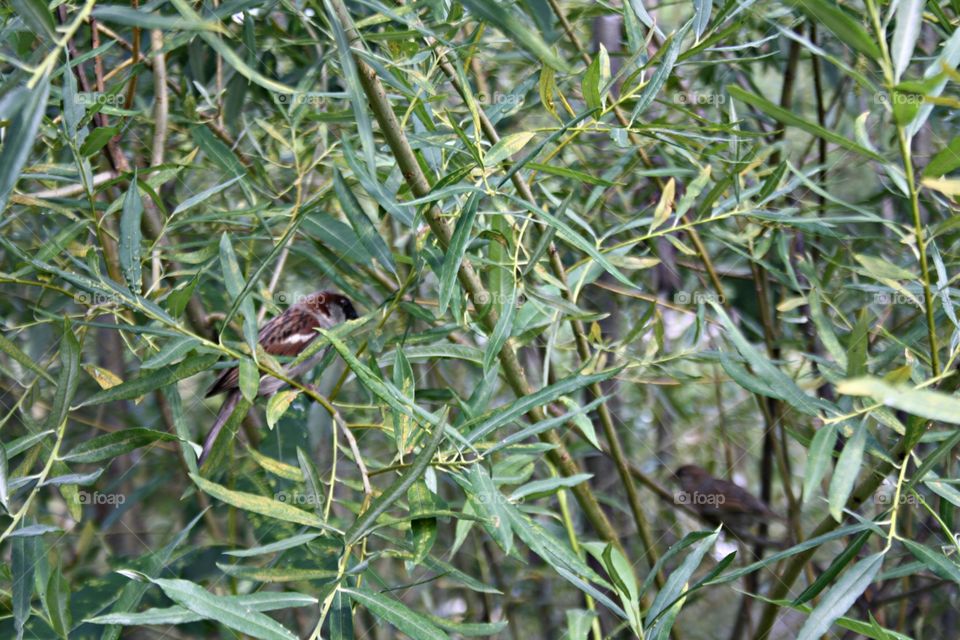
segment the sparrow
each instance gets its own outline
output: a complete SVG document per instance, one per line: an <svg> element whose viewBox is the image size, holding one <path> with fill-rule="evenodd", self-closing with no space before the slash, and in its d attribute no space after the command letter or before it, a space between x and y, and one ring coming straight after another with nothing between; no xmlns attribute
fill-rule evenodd
<svg viewBox="0 0 960 640"><path fill-rule="evenodd" d="M701 467L694 465L683 465L675 471L675 477L681 488L682 492L675 497L677 502L689 506L711 524L722 524L735 533L742 531L766 519L784 519L769 508L765 503L747 490L732 482L714 477Z"/></svg>
<svg viewBox="0 0 960 640"><path fill-rule="evenodd" d="M347 297L331 291L319 291L307 296L288 307L284 312L267 322L258 332L258 342L265 352L274 356L297 356L307 348L318 335L317 328L331 329L338 324L359 317L353 305ZM202 465L210 453L221 430L234 410L241 397L239 386L239 367L233 367L222 372L208 391L205 398L226 392L226 397L220 408L216 419L204 442L198 464ZM320 350L308 359L285 371L287 377L295 378L309 371L323 358L326 350ZM266 375L261 377L258 390L258 396L271 396L287 384L278 378Z"/></svg>

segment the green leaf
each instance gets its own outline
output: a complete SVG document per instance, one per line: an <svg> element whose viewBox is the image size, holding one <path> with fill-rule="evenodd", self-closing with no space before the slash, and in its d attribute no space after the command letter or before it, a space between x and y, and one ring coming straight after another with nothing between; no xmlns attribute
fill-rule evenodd
<svg viewBox="0 0 960 640"><path fill-rule="evenodd" d="M322 535L318 533L307 533L292 536L266 545L245 549L232 550L222 552L226 555L237 557L252 557L279 552L302 545Z"/></svg>
<svg viewBox="0 0 960 640"><path fill-rule="evenodd" d="M276 500L254 494L232 490L207 480L191 472L190 477L202 491L239 509L262 515L279 520L323 529L332 530L332 528L316 515Z"/></svg>
<svg viewBox="0 0 960 640"><path fill-rule="evenodd" d="M241 358L238 363L239 375L239 387L244 398L253 404L259 391L260 379L260 373L258 367L252 360L245 358Z"/></svg>
<svg viewBox="0 0 960 640"><path fill-rule="evenodd" d="M330 583L339 576L337 569L282 567L245 566L217 563L218 568L226 574L242 580L249 580L258 582L273 583L311 581L317 581L323 583Z"/></svg>
<svg viewBox="0 0 960 640"><path fill-rule="evenodd" d="M204 21L194 14L193 18L184 18L151 12L120 5L98 5L93 10L93 16L99 20L127 26L139 27L145 29L156 29L170 31L210 31L226 33L226 29L218 23Z"/></svg>
<svg viewBox="0 0 960 640"><path fill-rule="evenodd" d="M784 125L793 126L841 147L870 159L883 163L885 159L877 153L859 145L853 141L845 137L799 117L792 112L777 105L763 97L750 93L735 85L728 85L727 90L731 97L744 102L771 116ZM815 0L819 4L824 0Z"/></svg>
<svg viewBox="0 0 960 640"><path fill-rule="evenodd" d="M45 112L50 85L49 78L45 76L32 90L20 88L13 90L26 94L15 115L11 118L11 122L4 130L3 146L0 150L0 212L5 210L9 196L15 185L37 138L37 132Z"/></svg>
<svg viewBox="0 0 960 640"><path fill-rule="evenodd" d="M61 367L52 409L48 415L45 424L48 429L59 430L60 426L64 424L70 411L70 403L74 397L79 383L79 362L81 354L81 345L71 328L66 326L60 344L60 359Z"/></svg>
<svg viewBox="0 0 960 640"><path fill-rule="evenodd" d="M881 567L884 553L877 553L865 558L849 569L824 595L820 603L813 610L800 631L797 640L817 640L827 632L835 621L847 611L868 587Z"/></svg>
<svg viewBox="0 0 960 640"><path fill-rule="evenodd" d="M567 609L565 613L567 624L567 640L588 640L593 622L597 617L597 612L583 609Z"/></svg>
<svg viewBox="0 0 960 640"><path fill-rule="evenodd" d="M231 66L239 73L252 82L270 91L283 94L293 94L297 92L294 88L271 79L264 76L249 65L217 35L205 30L200 30L198 35ZM170 2L186 20L194 24L199 24L203 21L186 0L170 0Z"/></svg>
<svg viewBox="0 0 960 640"><path fill-rule="evenodd" d="M398 348L394 354L393 375L393 384L407 397L415 397L415 379L413 371L404 349ZM412 418L403 412L392 412L394 431L394 438L397 450L402 459L411 443L414 433L414 424Z"/></svg>
<svg viewBox="0 0 960 640"><path fill-rule="evenodd" d="M823 425L818 429L813 438L806 457L806 464L804 473L803 492L803 503L807 504L812 497L817 491L831 460L838 435L836 425Z"/></svg>
<svg viewBox="0 0 960 640"><path fill-rule="evenodd" d="M490 334L484 352L483 367L484 371L489 371L512 333L516 308L516 282L510 277L510 293L502 292L503 302L501 309L501 313L493 330Z"/></svg>
<svg viewBox="0 0 960 640"><path fill-rule="evenodd" d="M34 588L34 580L35 568L38 562L40 554L38 539L34 536L19 536L12 539L11 546L10 570L12 577L12 607L15 627L18 640L23 637L24 627L30 616L31 610L30 605ZM22 522L21 528L25 527Z"/></svg>
<svg viewBox="0 0 960 640"><path fill-rule="evenodd" d="M854 17L829 0L794 0L792 4L807 14L814 22L827 28L845 44L865 55L868 60L881 60L882 56L880 49L876 42Z"/></svg>
<svg viewBox="0 0 960 640"><path fill-rule="evenodd" d="M206 619L205 617L185 607L177 605L163 608L153 608L137 613L115 613L98 616L85 620L85 623L128 626L169 625L185 624ZM268 611L315 605L319 602L316 597L294 592L268 592L264 591L238 596L222 596L223 600L252 611Z"/></svg>
<svg viewBox="0 0 960 640"><path fill-rule="evenodd" d="M432 548L437 536L437 519L433 517L418 517L436 510L436 500L425 482L421 479L412 484L407 492L407 500L410 507L411 522L410 521L414 552L413 564L421 564Z"/></svg>
<svg viewBox="0 0 960 640"><path fill-rule="evenodd" d="M353 601L367 608L373 615L386 621L411 638L418 640L449 640L448 636L424 616L411 610L401 602L387 595L361 588L353 589L342 588L341 591L349 595Z"/></svg>
<svg viewBox="0 0 960 640"><path fill-rule="evenodd" d="M960 135L952 139L947 146L942 149L933 156L925 167L922 173L922 177L927 178L938 178L950 173L960 168Z"/></svg>
<svg viewBox="0 0 960 640"><path fill-rule="evenodd" d="M748 341L721 306L713 300L708 300L709 304L713 307L726 331L727 336L751 367L754 375L766 385L773 397L783 400L803 413L814 416L818 416L821 410L831 410L830 406L823 401L812 397L802 391L796 383L765 357L752 345Z"/></svg>
<svg viewBox="0 0 960 640"><path fill-rule="evenodd" d="M560 213L556 216L539 209L536 214L544 220L551 226L556 228L561 239L584 252L594 260L611 275L625 285L634 290L635 285L618 269L593 245L578 234L565 222L559 218ZM561 206L561 210L565 207Z"/></svg>
<svg viewBox="0 0 960 640"><path fill-rule="evenodd" d="M814 598L826 588L832 584L836 578L851 562L857 558L861 549L874 533L870 531L864 531L855 537L839 555L833 560L828 568L793 601L793 606L798 606L807 602Z"/></svg>
<svg viewBox="0 0 960 640"><path fill-rule="evenodd" d="M920 562L924 563L931 572L940 577L946 580L952 580L960 585L960 564L945 555L909 539L901 538L901 541Z"/></svg>
<svg viewBox="0 0 960 640"><path fill-rule="evenodd" d="M214 163L225 171L229 177L240 176L245 176L247 170L230 148L206 127L201 125L195 125L190 131L193 140Z"/></svg>
<svg viewBox="0 0 960 640"><path fill-rule="evenodd" d="M602 107L602 103L600 91L600 83L601 69L600 71L601 60L599 55L593 57L593 59L584 73L581 83L581 91L588 109L594 110Z"/></svg>
<svg viewBox="0 0 960 640"><path fill-rule="evenodd" d="M381 265L395 275L397 271L392 255L379 232L347 185L339 171L335 169L334 176L334 189L343 211L358 237L363 245L372 256L376 258Z"/></svg>
<svg viewBox="0 0 960 640"><path fill-rule="evenodd" d="M499 408L490 415L485 415L466 424L462 430L472 427L465 439L469 443L475 442L502 426L511 423L525 414L535 407L542 407L562 396L593 384L610 378L618 374L623 368L614 368L598 373L587 375L575 375L568 377L528 395L518 398L507 405Z"/></svg>
<svg viewBox="0 0 960 640"><path fill-rule="evenodd" d="M141 365L141 369L157 369L164 367L181 358L200 345L200 340L191 336L184 336L175 338L166 344L163 349L146 360Z"/></svg>
<svg viewBox="0 0 960 640"><path fill-rule="evenodd" d="M523 148L534 136L535 132L519 132L505 136L490 148L483 158L483 163L485 167L494 167L508 159Z"/></svg>
<svg viewBox="0 0 960 640"><path fill-rule="evenodd" d="M709 23L713 5L713 0L694 0L694 15L693 19L696 41L699 42L702 35Z"/></svg>
<svg viewBox="0 0 960 640"><path fill-rule="evenodd" d="M143 205L139 192L135 174L124 199L120 221L119 258L124 278L131 291L137 294L141 292L142 283L141 268L141 238L141 220L143 212Z"/></svg>
<svg viewBox="0 0 960 640"><path fill-rule="evenodd" d="M177 437L171 434L141 427L136 427L125 429L94 438L82 443L60 458L63 462L84 463L92 463L115 458L138 448L160 441L177 441Z"/></svg>
<svg viewBox="0 0 960 640"><path fill-rule="evenodd" d="M51 626L60 637L66 639L72 627L72 621L69 603L70 599L70 587L58 566L50 575L45 594L45 606Z"/></svg>
<svg viewBox="0 0 960 640"><path fill-rule="evenodd" d="M661 639L669 638L669 633L676 615L682 605L682 600L678 600L684 593L693 574L700 565L704 557L713 546L719 535L719 530L714 532L699 542L687 556L681 565L671 573L663 587L658 593L647 613L646 621L647 637Z"/></svg>
<svg viewBox="0 0 960 640"><path fill-rule="evenodd" d="M545 63L554 69L562 72L567 71L567 66L561 58L556 55L540 36L532 31L521 22L516 12L512 11L510 6L484 0L465 0L461 3L472 13L480 19L497 27L518 44Z"/></svg>
<svg viewBox="0 0 960 640"><path fill-rule="evenodd" d="M219 248L220 263L227 291L234 301L234 306L239 305L239 309L243 318L243 335L251 354L256 358L258 339L257 319L252 300L249 295L245 295L246 285L229 236L225 231L221 236ZM249 386L245 392L245 397L250 391Z"/></svg>
<svg viewBox="0 0 960 640"><path fill-rule="evenodd" d="M861 264L869 275L877 280L904 280L911 281L916 279L916 275L912 272L896 265L889 261L871 256L862 254L854 254L854 258Z"/></svg>
<svg viewBox="0 0 960 640"><path fill-rule="evenodd" d="M394 386L385 381L358 360L349 348L334 332L318 329L319 333L334 347L349 367L369 390L393 409L413 418L434 426L442 427L443 423L438 417L424 410ZM457 434L454 430L450 430L451 435Z"/></svg>
<svg viewBox="0 0 960 640"><path fill-rule="evenodd" d="M136 378L96 393L78 405L78 407L101 404L114 401L136 399L150 392L201 372L211 369L218 359L216 354L205 354L188 357L180 363L174 366L149 372Z"/></svg>
<svg viewBox="0 0 960 640"><path fill-rule="evenodd" d="M375 153L375 146L371 121L367 109L367 101L362 90L356 63L346 31L355 28L348 20L348 24L341 24L340 17L332 6L329 0L325 0L324 5L335 39L341 70L341 75L346 84L352 108L363 150L368 172L373 175L377 172ZM349 156L353 155L350 150L349 143L344 144L344 155Z"/></svg>
<svg viewBox="0 0 960 640"><path fill-rule="evenodd" d="M41 0L11 0L11 4L16 12L30 28L34 33L45 36L49 40L54 40L56 37L55 24L52 16L46 4Z"/></svg>
<svg viewBox="0 0 960 640"><path fill-rule="evenodd" d="M566 477L560 476L529 482L515 489L510 495L509 500L514 502L529 498L536 498L555 493L558 489L573 487L592 478L594 474L586 473L582 473Z"/></svg>
<svg viewBox="0 0 960 640"><path fill-rule="evenodd" d="M862 421L856 428L853 435L846 443L840 455L830 483L828 498L830 513L836 521L841 522L843 515L843 510L853 489L862 464L868 430Z"/></svg>
<svg viewBox="0 0 960 640"><path fill-rule="evenodd" d="M859 311L857 322L853 330L850 335L847 347L847 365L846 372L848 377L852 377L861 376L867 373L867 369L866 365L869 342L869 320L867 308L864 308Z"/></svg>
<svg viewBox="0 0 960 640"><path fill-rule="evenodd" d="M78 152L85 157L89 157L99 152L102 148L108 144L111 139L120 133L120 128L117 126L110 126L106 127L98 127L93 129L80 147ZM131 188L134 186L132 182Z"/></svg>
<svg viewBox="0 0 960 640"><path fill-rule="evenodd" d="M0 333L0 349L6 353L17 362L31 371L39 375L49 382L53 382L53 377L43 368L25 353L13 342Z"/></svg>
<svg viewBox="0 0 960 640"><path fill-rule="evenodd" d="M903 73L908 67L919 35L923 17L923 11L925 0L901 0L897 6L896 25L890 50L890 54L894 67L894 83L899 83Z"/></svg>
<svg viewBox="0 0 960 640"><path fill-rule="evenodd" d="M297 467L268 456L261 453L252 447L248 446L247 450L249 454L259 466L268 472L279 477L299 482L303 479L301 470ZM279 498L284 502L284 494L280 494Z"/></svg>
<svg viewBox="0 0 960 640"><path fill-rule="evenodd" d="M180 531L173 538L170 542L159 551L147 554L142 560L142 568L141 572L148 576L158 575L162 569L166 566L174 552L187 538L195 525L206 513L205 509L199 513ZM128 612L135 608L149 588L148 583L138 582L130 582L123 589L119 598L114 604L113 609L119 612ZM120 636L120 626L112 625L101 634L101 640L117 640Z"/></svg>
<svg viewBox="0 0 960 640"><path fill-rule="evenodd" d="M468 497L476 513L484 519L483 524L485 529L503 550L504 554L509 555L513 547L513 539L511 523L509 512L511 506L508 499L500 493L487 470L482 465L478 464L472 466L467 476L470 486Z"/></svg>
<svg viewBox="0 0 960 640"><path fill-rule="evenodd" d="M157 578L150 581L161 587L165 595L182 606L205 619L215 620L234 630L252 637L267 640L296 640L297 636L285 627L266 615L254 611L247 605L238 603L234 596L216 596L195 583L179 579L161 579Z"/></svg>
<svg viewBox="0 0 960 640"><path fill-rule="evenodd" d="M327 629L327 637L330 640L354 640L355 636L353 624L352 611L350 603L350 598L339 589L335 593L325 622Z"/></svg>
<svg viewBox="0 0 960 640"><path fill-rule="evenodd" d="M172 213L171 217L189 209L205 201L215 195L225 190L240 180L243 176L238 175L227 181L204 190L188 198L176 207Z"/></svg>
<svg viewBox="0 0 960 640"><path fill-rule="evenodd" d="M300 394L300 389L289 389L282 390L270 397L267 405L266 416L268 426L271 430L287 410L291 404Z"/></svg>
<svg viewBox="0 0 960 640"><path fill-rule="evenodd" d="M345 544L351 546L371 530L377 519L395 502L407 492L408 488L422 476L438 448L443 438L444 430L441 426L435 425L429 439L407 469L371 503L367 510L360 514L344 534Z"/></svg>
<svg viewBox="0 0 960 640"><path fill-rule="evenodd" d="M837 391L842 394L856 396L870 396L880 403L926 419L944 422L951 424L960 424L960 398L941 392L890 384L878 378L872 377L862 377L841 381L837 386Z"/></svg>
<svg viewBox="0 0 960 640"><path fill-rule="evenodd" d="M653 102L669 78L673 68L680 54L683 40L692 25L692 21L688 21L663 44L660 50L665 51L657 67L650 80L639 95L631 117L631 122L636 120L639 115Z"/></svg>

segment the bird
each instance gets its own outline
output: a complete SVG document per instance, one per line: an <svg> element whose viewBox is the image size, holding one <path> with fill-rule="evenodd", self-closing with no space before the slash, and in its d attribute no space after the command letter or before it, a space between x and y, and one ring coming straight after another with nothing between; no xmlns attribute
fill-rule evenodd
<svg viewBox="0 0 960 640"><path fill-rule="evenodd" d="M704 469L696 465L690 464L679 467L675 472L675 477L682 490L675 498L676 502L687 505L713 525L722 524L735 533L748 529L753 525L769 519L782 520L784 518L771 510L769 506L746 489L732 482L712 476Z"/></svg>
<svg viewBox="0 0 960 640"><path fill-rule="evenodd" d="M330 291L318 291L299 299L282 313L264 324L258 335L258 342L265 352L274 356L297 356L305 350L318 335L317 328L330 329L343 322L356 319L358 315L350 299L338 293ZM202 466L212 450L220 431L234 410L241 397L239 386L239 367L235 367L222 371L204 397L210 397L226 392L226 396L214 422L204 442L198 464ZM311 370L324 356L326 350L320 350L308 359L285 371L287 378L296 378ZM274 394L287 383L271 376L263 376L259 382L258 396L269 396Z"/></svg>

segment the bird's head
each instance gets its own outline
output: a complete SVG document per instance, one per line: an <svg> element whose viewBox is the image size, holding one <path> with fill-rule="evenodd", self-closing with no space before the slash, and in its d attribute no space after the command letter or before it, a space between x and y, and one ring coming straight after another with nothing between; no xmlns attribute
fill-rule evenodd
<svg viewBox="0 0 960 640"><path fill-rule="evenodd" d="M689 464L679 467L674 473L675 477L680 485L685 487L690 486L696 486L709 477L709 474L702 468L696 465Z"/></svg>
<svg viewBox="0 0 960 640"><path fill-rule="evenodd" d="M353 320L359 317L350 299L345 296L331 291L321 291L309 296L307 303L316 312L324 314L332 318L337 322Z"/></svg>

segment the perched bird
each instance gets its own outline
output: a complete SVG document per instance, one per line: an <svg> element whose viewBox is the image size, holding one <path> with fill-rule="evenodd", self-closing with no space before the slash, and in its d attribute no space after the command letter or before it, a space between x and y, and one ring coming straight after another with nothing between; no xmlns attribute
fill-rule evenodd
<svg viewBox="0 0 960 640"><path fill-rule="evenodd" d="M714 477L701 467L694 465L684 465L676 470L675 475L682 491L676 495L676 502L687 505L714 525L722 523L725 527L737 533L748 529L753 525L765 520L783 518L775 513L761 500L747 490L732 482Z"/></svg>
<svg viewBox="0 0 960 640"><path fill-rule="evenodd" d="M259 330L258 341L265 352L275 356L297 356L319 335L315 328L330 329L342 322L358 318L352 302L345 296L329 291L320 291L307 296L288 307L283 313L269 321ZM220 431L234 410L241 396L239 385L239 367L226 370L218 377L205 396L210 397L223 392L228 393L205 440L199 462L201 466L211 451ZM285 372L288 377L295 378L312 369L325 356L322 350ZM279 379L271 376L262 376L257 395L271 396L286 384Z"/></svg>

